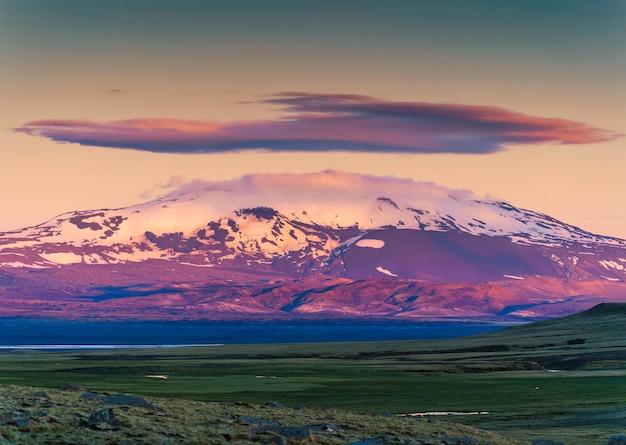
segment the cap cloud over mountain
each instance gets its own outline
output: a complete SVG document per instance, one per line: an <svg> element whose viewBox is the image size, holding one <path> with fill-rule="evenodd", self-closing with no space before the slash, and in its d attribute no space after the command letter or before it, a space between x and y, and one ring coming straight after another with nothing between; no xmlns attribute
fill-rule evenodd
<svg viewBox="0 0 626 445"><path fill-rule="evenodd" d="M504 283L505 287L521 288L539 277L571 283L596 281L607 284L594 286L587 297L606 294L606 285L620 286L626 278L626 241L592 234L542 214L501 202L477 199L469 190L453 190L431 183L330 171L305 174L258 174L221 182L192 182L161 198L125 208L69 212L36 226L0 234L0 268L8 276L21 276L28 270L56 275L73 268L81 272L72 276L84 293L95 296L98 292L81 282L86 275L92 277L97 267L99 288L110 286L109 272L116 271L115 282L129 286L154 282L153 272L166 267L178 287L182 282L188 291L200 280L219 279L226 289L225 279L257 287L259 280L305 280L311 288L323 287L326 280L341 280L336 289L351 286L352 296L377 290L375 298L386 300L394 296L399 282L413 288L416 282L445 283ZM331 304L338 297L315 293L325 301L283 302L284 312L319 313L340 312L337 306L364 305L361 297L350 303ZM418 292L416 298L374 307L343 309L353 315L408 313L419 316L414 307ZM265 300L268 296L233 305L221 300L219 307L230 312L281 311ZM526 300L506 296L511 306L523 306ZM421 308L423 313L433 312L432 304ZM497 304L489 310L502 310L507 304ZM355 283L369 283L368 288ZM288 294L288 284L281 287Z"/></svg>

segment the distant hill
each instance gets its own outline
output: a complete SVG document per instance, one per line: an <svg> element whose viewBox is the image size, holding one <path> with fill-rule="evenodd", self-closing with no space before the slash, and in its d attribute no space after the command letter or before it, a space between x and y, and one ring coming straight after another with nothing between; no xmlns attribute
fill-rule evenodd
<svg viewBox="0 0 626 445"><path fill-rule="evenodd" d="M407 342L389 342L384 345L372 346L372 350L365 353L372 357L400 357L404 360L428 365L432 371L461 372L479 372L517 370L548 369L552 371L614 369L626 369L626 349L623 342L626 337L626 303L603 303L578 314L506 328L499 331L465 337L433 341Z"/></svg>

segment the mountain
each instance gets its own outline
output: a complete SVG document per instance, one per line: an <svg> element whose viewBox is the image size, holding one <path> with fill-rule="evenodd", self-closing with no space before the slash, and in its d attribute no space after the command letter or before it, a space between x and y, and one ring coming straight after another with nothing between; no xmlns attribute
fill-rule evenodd
<svg viewBox="0 0 626 445"><path fill-rule="evenodd" d="M238 316L378 316L452 318L499 317L543 317L561 315L583 310L598 302L626 300L626 240L592 234L544 215L499 201L477 200L468 192L443 188L433 184L328 171L314 174L251 175L233 181L190 184L164 197L126 208L68 212L34 227L0 233L0 306L6 314L40 314L63 317L219 318Z"/></svg>

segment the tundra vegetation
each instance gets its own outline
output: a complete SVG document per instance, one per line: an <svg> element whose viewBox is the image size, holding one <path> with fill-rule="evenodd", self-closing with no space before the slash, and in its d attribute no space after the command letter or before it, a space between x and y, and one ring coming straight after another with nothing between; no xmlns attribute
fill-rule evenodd
<svg viewBox="0 0 626 445"><path fill-rule="evenodd" d="M201 419L186 431L201 431L197 425L221 425L221 444L240 434L242 443L254 440L246 434L263 426L261 418L285 426L306 426L318 443L345 443L361 441L393 433L397 439L381 438L390 442L429 435L444 437L473 437L477 443L528 444L543 438L569 445L606 445L614 434L623 434L626 421L626 347L622 344L626 329L626 304L602 304L583 313L559 319L518 326L491 333L449 340L333 343L314 343L92 351L79 350L52 352L9 350L0 355L0 407L7 415L11 391L23 390L23 404L33 403L32 393L45 390L55 409L79 403L81 425L87 425L91 415L99 409L108 409L104 398L124 393L145 397L162 411L147 409L165 430L170 421L173 434L185 435L173 425ZM143 428L129 416L139 407L115 407L120 424L116 426L105 423L104 430L123 431L125 425L134 425L134 434L147 434L154 427ZM21 434L15 419L7 421L0 431L10 441L11 434L37 435L37 418ZM71 396L59 389L69 382L78 382L86 388ZM162 416L181 407L187 414L174 421ZM314 430L328 422L341 431L334 436L329 431ZM449 422L491 431L487 433L450 426ZM265 406L269 399L288 407L283 410ZM267 440L281 434L267 430L261 433Z"/></svg>

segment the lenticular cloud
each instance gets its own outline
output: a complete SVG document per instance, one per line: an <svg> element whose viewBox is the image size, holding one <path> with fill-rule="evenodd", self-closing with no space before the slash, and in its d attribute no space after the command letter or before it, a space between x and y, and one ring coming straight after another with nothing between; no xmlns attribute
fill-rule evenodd
<svg viewBox="0 0 626 445"><path fill-rule="evenodd" d="M221 122L199 120L138 118L100 123L83 120L48 119L29 122L14 130L26 134L45 137L58 142L77 143L81 145L171 153L209 153L253 149L262 149L272 151L339 151L417 153L489 153L502 150L509 145L548 143L567 144L582 144L608 141L618 138L620 134L571 120L531 116L497 107L440 103L386 101L367 96L343 94L318 94L298 92L282 92L261 102L279 107L287 113L281 119Z"/></svg>

